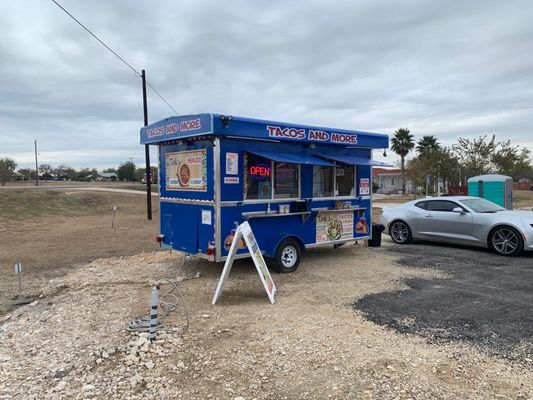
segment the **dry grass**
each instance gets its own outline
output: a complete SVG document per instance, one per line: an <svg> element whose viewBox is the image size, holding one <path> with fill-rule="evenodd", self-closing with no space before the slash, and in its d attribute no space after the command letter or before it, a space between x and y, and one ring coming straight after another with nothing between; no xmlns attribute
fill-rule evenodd
<svg viewBox="0 0 533 400"><path fill-rule="evenodd" d="M372 222L377 223L379 223L382 212L382 208L373 207L372 210Z"/></svg>
<svg viewBox="0 0 533 400"><path fill-rule="evenodd" d="M45 281L65 273L73 267L100 258L133 254L157 249L154 238L158 230L158 204L154 202L154 219L150 222L146 220L145 197L141 195L99 192L47 190L8 190L0 192L0 275L0 313L6 310L16 292L16 278L13 272L13 265L20 261L23 266L23 282L27 283L25 294L37 294L38 289ZM118 208L115 229L111 229L112 209L115 204Z"/></svg>
<svg viewBox="0 0 533 400"><path fill-rule="evenodd" d="M400 196L402 195L390 195L392 196L388 196L381 198L373 198L373 201L377 203L399 203L399 204L414 200L415 199L425 197L420 195L416 197L412 195Z"/></svg>
<svg viewBox="0 0 533 400"><path fill-rule="evenodd" d="M111 199L103 197L97 193L89 192L73 192L53 190L5 190L0 193L0 223L4 224L8 224L15 221L21 221L29 219L49 217L74 216L78 216L96 214L102 214L113 205L110 204Z"/></svg>
<svg viewBox="0 0 533 400"><path fill-rule="evenodd" d="M533 191L529 190L517 190L513 192L513 206L516 208L529 208L533 209Z"/></svg>

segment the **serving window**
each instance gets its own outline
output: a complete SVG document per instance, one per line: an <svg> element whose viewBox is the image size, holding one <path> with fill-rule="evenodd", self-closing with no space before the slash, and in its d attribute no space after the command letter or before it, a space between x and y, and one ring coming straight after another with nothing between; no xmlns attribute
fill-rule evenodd
<svg viewBox="0 0 533 400"><path fill-rule="evenodd" d="M335 167L313 166L313 197L334 197L335 177Z"/></svg>
<svg viewBox="0 0 533 400"><path fill-rule="evenodd" d="M244 200L262 200L299 198L299 165L291 163L273 161L250 153L245 153L245 160L244 185Z"/></svg>
<svg viewBox="0 0 533 400"><path fill-rule="evenodd" d="M351 165L339 165L336 167L335 180L335 196L355 196L355 166Z"/></svg>
<svg viewBox="0 0 533 400"><path fill-rule="evenodd" d="M355 196L355 179L356 173L355 166L342 164L335 167L313 166L313 197L317 198Z"/></svg>

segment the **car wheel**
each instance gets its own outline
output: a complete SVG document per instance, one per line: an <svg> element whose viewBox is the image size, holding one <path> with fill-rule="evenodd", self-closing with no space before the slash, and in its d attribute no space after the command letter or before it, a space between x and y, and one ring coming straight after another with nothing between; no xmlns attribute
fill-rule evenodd
<svg viewBox="0 0 533 400"><path fill-rule="evenodd" d="M274 262L273 266L277 272L284 273L290 273L296 271L299 265L301 257L301 249L299 243L295 240L291 238L287 238L282 241L277 248L275 256L273 260Z"/></svg>
<svg viewBox="0 0 533 400"><path fill-rule="evenodd" d="M516 229L506 226L494 228L489 237L489 246L491 250L500 255L509 256L518 256L523 250L524 243L520 234Z"/></svg>
<svg viewBox="0 0 533 400"><path fill-rule="evenodd" d="M392 223L389 230L391 238L395 243L402 244L407 244L412 242L412 235L411 230L407 223L401 220L397 220Z"/></svg>

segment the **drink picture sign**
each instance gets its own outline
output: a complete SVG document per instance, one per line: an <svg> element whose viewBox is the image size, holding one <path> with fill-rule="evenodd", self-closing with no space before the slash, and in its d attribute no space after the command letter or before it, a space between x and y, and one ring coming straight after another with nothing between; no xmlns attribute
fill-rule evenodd
<svg viewBox="0 0 533 400"><path fill-rule="evenodd" d="M198 191L203 192L207 192L207 149L200 150L186 151L167 153L165 156L166 176L166 190Z"/></svg>

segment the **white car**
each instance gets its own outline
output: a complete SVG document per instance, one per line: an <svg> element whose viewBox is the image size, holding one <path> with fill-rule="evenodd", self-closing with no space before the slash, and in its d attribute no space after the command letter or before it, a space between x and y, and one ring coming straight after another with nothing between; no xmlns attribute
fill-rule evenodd
<svg viewBox="0 0 533 400"><path fill-rule="evenodd" d="M410 242L414 239L486 247L501 255L511 256L518 255L523 251L533 251L533 211L510 211L482 198L466 196L451 196L447 197L429 197L412 201L396 206L384 207L380 222L385 226L385 233L390 235L394 243L405 244Z"/></svg>

